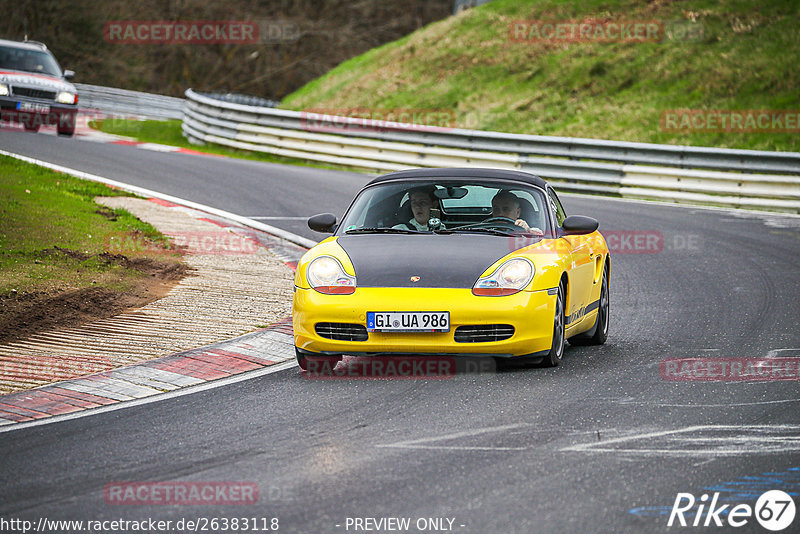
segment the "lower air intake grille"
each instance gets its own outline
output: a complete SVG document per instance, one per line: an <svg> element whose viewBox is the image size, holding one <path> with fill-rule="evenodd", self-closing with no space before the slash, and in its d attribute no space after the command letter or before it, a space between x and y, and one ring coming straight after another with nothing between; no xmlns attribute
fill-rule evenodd
<svg viewBox="0 0 800 534"><path fill-rule="evenodd" d="M13 94L16 96L23 96L51 100L55 100L56 93L51 91L42 90L30 88L20 87L13 87Z"/></svg>
<svg viewBox="0 0 800 534"><path fill-rule="evenodd" d="M468 325L460 326L455 330L454 339L457 342L471 343L474 342L488 342L505 340L511 337L515 331L513 325L497 324L490 324L486 325Z"/></svg>
<svg viewBox="0 0 800 534"><path fill-rule="evenodd" d="M367 341L368 335L366 328L363 325L357 324L324 322L315 324L316 333L321 337L335 340L348 341Z"/></svg>

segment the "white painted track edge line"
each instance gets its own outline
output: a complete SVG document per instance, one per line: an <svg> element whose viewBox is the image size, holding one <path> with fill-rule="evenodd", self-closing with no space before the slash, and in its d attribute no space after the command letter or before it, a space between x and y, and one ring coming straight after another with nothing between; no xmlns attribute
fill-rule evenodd
<svg viewBox="0 0 800 534"><path fill-rule="evenodd" d="M628 455L651 455L676 457L707 456L732 456L782 454L788 453L785 449L759 450L755 451L751 450L729 449L697 450L685 450L653 449L605 449L595 448L593 449L580 450L572 449L561 449L560 452L610 453L614 453Z"/></svg>
<svg viewBox="0 0 800 534"><path fill-rule="evenodd" d="M176 390L160 393L137 399L122 401L113 404L72 413L52 416L36 420L0 426L0 434L24 429L32 427L67 421L141 405L157 402L221 387L285 370L297 366L297 361L293 358L288 360L251 371L247 371L233 376L214 380L191 386L183 387Z"/></svg>
<svg viewBox="0 0 800 534"><path fill-rule="evenodd" d="M279 228L255 221L239 215L198 203L129 184L67 167L7 151L0 149L0 154L56 171L72 175L76 177L110 185L129 192L170 202L229 219L245 226L266 232L306 248L314 247L317 242Z"/></svg>

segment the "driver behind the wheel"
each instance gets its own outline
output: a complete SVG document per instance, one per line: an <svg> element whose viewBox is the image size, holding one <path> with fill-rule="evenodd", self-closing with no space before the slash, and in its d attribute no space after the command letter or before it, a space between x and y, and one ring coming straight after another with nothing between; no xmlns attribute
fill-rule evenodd
<svg viewBox="0 0 800 534"><path fill-rule="evenodd" d="M492 206L492 217L502 217L510 219L517 225L527 232L533 233L544 234L539 228L531 228L525 220L520 218L521 210L519 199L514 193L506 190L501 190L493 197L491 202Z"/></svg>

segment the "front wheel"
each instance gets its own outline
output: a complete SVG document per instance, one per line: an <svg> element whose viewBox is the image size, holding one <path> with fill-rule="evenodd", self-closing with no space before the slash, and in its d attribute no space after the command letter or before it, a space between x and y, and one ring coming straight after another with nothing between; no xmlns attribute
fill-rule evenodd
<svg viewBox="0 0 800 534"><path fill-rule="evenodd" d="M607 338L610 320L610 306L609 287L608 268L607 265L604 269L597 315L595 324L592 329L586 332L570 338L569 343L574 346L595 345L601 345L605 343Z"/></svg>
<svg viewBox="0 0 800 534"><path fill-rule="evenodd" d="M63 115L59 118L57 126L57 134L60 136L67 136L69 137L74 135L76 127L76 114L70 114L68 115Z"/></svg>
<svg viewBox="0 0 800 534"><path fill-rule="evenodd" d="M320 355L305 352L295 347L296 358L298 365L302 371L310 372L319 374L323 374L332 371L338 362L342 360L342 356Z"/></svg>
<svg viewBox="0 0 800 534"><path fill-rule="evenodd" d="M307 357L300 350L295 347L296 357L297 362L299 367L302 371L306 371L308 362Z"/></svg>
<svg viewBox="0 0 800 534"><path fill-rule="evenodd" d="M68 126L63 127L58 125L57 129L57 134L60 136L64 136L69 137L73 136L75 132L75 128L74 125L70 127Z"/></svg>
<svg viewBox="0 0 800 534"><path fill-rule="evenodd" d="M544 357L541 364L546 367L554 367L559 365L563 356L565 345L565 319L564 315L565 305L565 289L563 281L559 286L557 296L554 317L553 337L551 349Z"/></svg>

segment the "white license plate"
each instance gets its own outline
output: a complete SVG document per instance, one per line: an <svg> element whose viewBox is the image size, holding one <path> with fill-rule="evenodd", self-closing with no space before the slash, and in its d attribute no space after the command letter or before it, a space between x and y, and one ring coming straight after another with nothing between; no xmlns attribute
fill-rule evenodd
<svg viewBox="0 0 800 534"><path fill-rule="evenodd" d="M33 103L25 102L19 102L17 105L17 110L25 112L31 112L43 114L48 114L50 111L50 107L49 105Z"/></svg>
<svg viewBox="0 0 800 534"><path fill-rule="evenodd" d="M449 332L450 328L449 312L443 311L436 312L367 312L367 331L373 331L416 332Z"/></svg>

